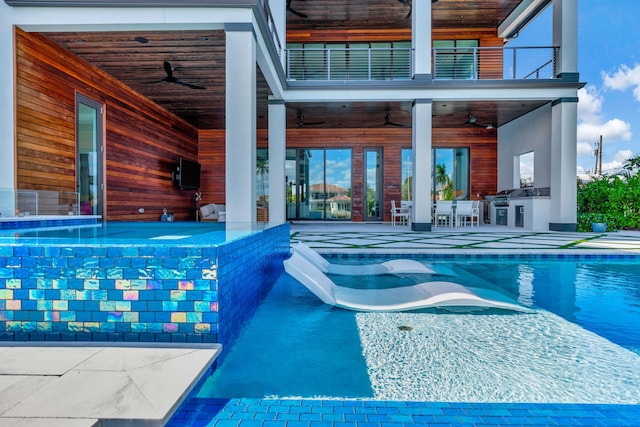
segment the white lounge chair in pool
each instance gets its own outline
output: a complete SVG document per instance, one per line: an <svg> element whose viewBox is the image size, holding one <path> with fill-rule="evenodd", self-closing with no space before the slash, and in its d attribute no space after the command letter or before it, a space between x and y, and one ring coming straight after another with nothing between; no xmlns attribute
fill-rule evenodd
<svg viewBox="0 0 640 427"><path fill-rule="evenodd" d="M396 259L377 264L368 264L352 265L334 264L329 262L317 252L304 243L299 243L292 248L294 252L299 254L324 273L342 275L370 275L393 274L421 273L424 274L436 274L436 271L417 261L408 259Z"/></svg>
<svg viewBox="0 0 640 427"><path fill-rule="evenodd" d="M426 282L410 286L393 288L377 289L357 289L344 287L337 285L327 276L299 253L294 252L290 258L284 261L285 271L301 283L326 304L355 311L384 312L405 311L436 307L471 307L494 308L525 312L533 311L514 303L509 302L499 293L487 290L493 298L482 297L460 284L442 281Z"/></svg>

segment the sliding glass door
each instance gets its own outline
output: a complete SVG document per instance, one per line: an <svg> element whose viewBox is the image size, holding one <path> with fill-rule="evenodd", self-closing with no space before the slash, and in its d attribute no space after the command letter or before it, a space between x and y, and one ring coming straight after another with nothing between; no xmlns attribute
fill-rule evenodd
<svg viewBox="0 0 640 427"><path fill-rule="evenodd" d="M432 177L433 189L432 193L435 200L467 200L470 198L469 187L469 148L437 148L433 150L433 157Z"/></svg>
<svg viewBox="0 0 640 427"><path fill-rule="evenodd" d="M382 178L382 147L364 148L364 178L365 198L364 221L375 221L382 220L382 211L381 206L383 206L382 197L383 197Z"/></svg>
<svg viewBox="0 0 640 427"><path fill-rule="evenodd" d="M287 149L285 168L287 180L287 219L317 219L321 220L334 219L351 219L351 149Z"/></svg>

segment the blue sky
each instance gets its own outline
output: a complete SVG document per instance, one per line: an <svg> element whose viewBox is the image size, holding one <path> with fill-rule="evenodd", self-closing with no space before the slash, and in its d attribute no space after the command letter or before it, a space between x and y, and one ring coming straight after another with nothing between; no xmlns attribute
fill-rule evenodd
<svg viewBox="0 0 640 427"><path fill-rule="evenodd" d="M578 119L578 146L577 173L582 174L595 168L594 147L602 134L603 140L603 172L618 169L627 158L640 155L640 41L639 0L618 0L614 1L592 0L578 0L579 13L578 46L579 51L578 66L581 81L588 84L579 92ZM510 45L551 45L551 7L549 7Z"/></svg>

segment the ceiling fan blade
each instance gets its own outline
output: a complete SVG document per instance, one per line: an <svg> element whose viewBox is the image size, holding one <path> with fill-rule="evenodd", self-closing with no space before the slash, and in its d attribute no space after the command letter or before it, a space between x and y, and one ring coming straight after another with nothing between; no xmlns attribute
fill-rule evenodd
<svg viewBox="0 0 640 427"><path fill-rule="evenodd" d="M163 64L164 68L164 69L167 75L167 78L170 79L173 77L173 68L170 63L171 62L166 61L165 60Z"/></svg>
<svg viewBox="0 0 640 427"><path fill-rule="evenodd" d="M292 0L287 0L286 5L286 11L290 12L297 16L302 17L300 18L307 19L308 17L309 16L305 14L298 11L294 9L291 5Z"/></svg>
<svg viewBox="0 0 640 427"><path fill-rule="evenodd" d="M299 12L296 10L290 7L287 7L287 11L288 11L304 19L307 19L308 17L309 16L303 13Z"/></svg>
<svg viewBox="0 0 640 427"><path fill-rule="evenodd" d="M385 114L384 122L381 124L374 127L378 127L393 126L398 127L411 127L408 125L396 123L391 121L391 117L390 113Z"/></svg>
<svg viewBox="0 0 640 427"><path fill-rule="evenodd" d="M405 15L405 19L409 19L411 17L412 11L412 3L409 1L411 0L397 0L401 3L409 7L409 10L406 16Z"/></svg>
<svg viewBox="0 0 640 427"><path fill-rule="evenodd" d="M201 86L197 85L182 81L178 79L175 79L171 82L175 83L188 87L192 89L206 89L206 87Z"/></svg>

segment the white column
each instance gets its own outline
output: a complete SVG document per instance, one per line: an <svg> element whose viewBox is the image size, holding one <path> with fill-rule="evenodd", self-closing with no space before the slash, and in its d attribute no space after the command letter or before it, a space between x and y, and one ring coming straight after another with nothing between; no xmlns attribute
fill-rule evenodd
<svg viewBox="0 0 640 427"><path fill-rule="evenodd" d="M225 107L226 149L226 178L225 182L226 216L228 222L256 222L256 72L256 44L250 24L226 25L226 92Z"/></svg>
<svg viewBox="0 0 640 427"><path fill-rule="evenodd" d="M268 113L269 143L268 153L269 157L269 222L276 225L286 222L286 190L285 171L286 149L286 110L284 101L270 101Z"/></svg>
<svg viewBox="0 0 640 427"><path fill-rule="evenodd" d="M553 231L577 231L577 189L576 184L577 128L577 106L578 98L564 98L554 102L552 108L551 161L551 181L550 188L551 208L549 229Z"/></svg>
<svg viewBox="0 0 640 427"><path fill-rule="evenodd" d="M412 230L419 231L431 231L431 212L432 208L431 195L432 133L432 100L421 100L414 101L413 108L412 140L413 162L413 193Z"/></svg>
<svg viewBox="0 0 640 427"><path fill-rule="evenodd" d="M0 110L0 214L4 217L15 215L15 197L13 197L15 188L15 157L14 130L15 132L14 115L15 108L14 97L14 68L13 29L9 17L9 7L3 3L0 7L3 16L0 16L0 63L4 64L0 69L0 105L4 106Z"/></svg>
<svg viewBox="0 0 640 427"><path fill-rule="evenodd" d="M416 79L427 79L431 78L432 68L431 59L432 35L431 0L413 0L412 13L412 47L414 50L414 71Z"/></svg>
<svg viewBox="0 0 640 427"><path fill-rule="evenodd" d="M553 0L553 46L560 46L557 70L557 75L568 74L578 73L578 0Z"/></svg>

